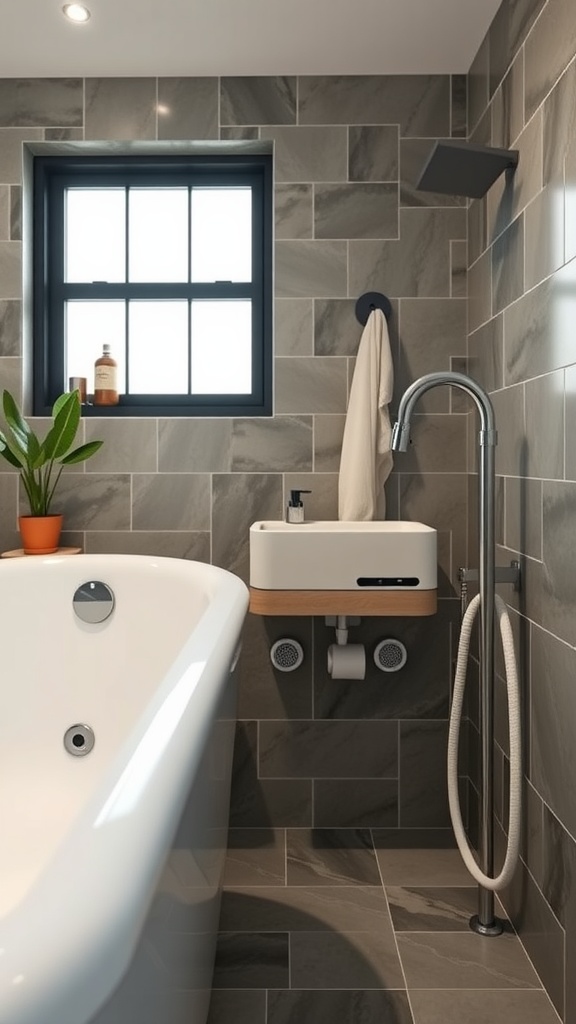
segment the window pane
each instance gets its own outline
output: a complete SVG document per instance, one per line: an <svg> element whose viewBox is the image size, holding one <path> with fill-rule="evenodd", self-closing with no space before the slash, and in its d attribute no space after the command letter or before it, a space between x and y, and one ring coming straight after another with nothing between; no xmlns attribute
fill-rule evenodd
<svg viewBox="0 0 576 1024"><path fill-rule="evenodd" d="M184 188L132 188L129 193L129 281L134 282L184 282L188 280L188 190Z"/></svg>
<svg viewBox="0 0 576 1024"><path fill-rule="evenodd" d="M192 193L192 282L221 281L248 282L252 280L252 190L247 187L239 188L193 188Z"/></svg>
<svg viewBox="0 0 576 1024"><path fill-rule="evenodd" d="M250 301L242 300L215 301L198 300L191 303L192 333L192 394L250 394L252 389L251 343L252 339L252 310Z"/></svg>
<svg viewBox="0 0 576 1024"><path fill-rule="evenodd" d="M126 194L123 188L90 189L70 188L66 190L65 229L65 280L70 283L101 281L116 282L125 282L125 210Z"/></svg>
<svg viewBox="0 0 576 1024"><path fill-rule="evenodd" d="M175 300L171 301L131 301L129 305L129 394L188 394L188 302Z"/></svg>
<svg viewBox="0 0 576 1024"><path fill-rule="evenodd" d="M73 300L66 303L66 340L65 387L70 376L86 376L88 393L94 393L94 362L101 355L104 342L110 344L112 357L118 362L118 389L121 394L125 391L125 305L123 301L87 301Z"/></svg>

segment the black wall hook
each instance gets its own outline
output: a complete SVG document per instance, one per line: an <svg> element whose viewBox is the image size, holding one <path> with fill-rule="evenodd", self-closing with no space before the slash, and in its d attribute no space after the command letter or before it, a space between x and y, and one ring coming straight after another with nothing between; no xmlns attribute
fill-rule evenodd
<svg viewBox="0 0 576 1024"><path fill-rule="evenodd" d="M390 301L384 294L376 292L367 292L360 296L356 302L355 313L357 319L364 327L371 312L375 309L380 309L383 313L386 319L389 320L392 314L392 306Z"/></svg>

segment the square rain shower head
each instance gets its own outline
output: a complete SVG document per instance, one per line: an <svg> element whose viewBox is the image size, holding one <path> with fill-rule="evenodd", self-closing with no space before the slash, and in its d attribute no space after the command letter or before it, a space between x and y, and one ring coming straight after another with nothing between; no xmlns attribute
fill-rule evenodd
<svg viewBox="0 0 576 1024"><path fill-rule="evenodd" d="M518 151L478 145L461 140L441 140L436 143L422 171L416 186L418 190L477 198L484 196L490 187L505 170L515 168L518 162Z"/></svg>

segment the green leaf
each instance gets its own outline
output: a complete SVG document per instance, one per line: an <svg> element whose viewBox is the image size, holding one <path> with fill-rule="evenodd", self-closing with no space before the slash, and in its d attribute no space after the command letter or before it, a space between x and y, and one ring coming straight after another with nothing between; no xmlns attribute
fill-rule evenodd
<svg viewBox="0 0 576 1024"><path fill-rule="evenodd" d="M32 432L28 424L22 416L12 395L6 390L3 391L3 410L6 421L14 434L22 437L22 447L26 448L26 439Z"/></svg>
<svg viewBox="0 0 576 1024"><path fill-rule="evenodd" d="M0 455L11 465L19 469L26 464L24 457L22 461L12 452L7 439L4 434L0 431Z"/></svg>
<svg viewBox="0 0 576 1024"><path fill-rule="evenodd" d="M61 463L66 465L80 462L89 458L97 452L101 447L104 441L91 441L79 447L61 459Z"/></svg>
<svg viewBox="0 0 576 1024"><path fill-rule="evenodd" d="M44 442L44 450L48 459L60 459L70 448L76 435L80 420L80 405L78 392L72 392L60 397L55 404L54 409L58 408L53 425Z"/></svg>

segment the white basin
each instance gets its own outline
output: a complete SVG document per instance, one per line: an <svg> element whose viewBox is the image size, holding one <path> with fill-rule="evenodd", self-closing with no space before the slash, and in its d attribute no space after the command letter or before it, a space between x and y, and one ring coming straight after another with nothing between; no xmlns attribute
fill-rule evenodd
<svg viewBox="0 0 576 1024"><path fill-rule="evenodd" d="M408 590L435 590L437 585L437 531L419 522L394 521L362 522L316 521L294 524L281 521L259 521L250 526L250 583L253 588L268 590L354 590L359 591Z"/></svg>

